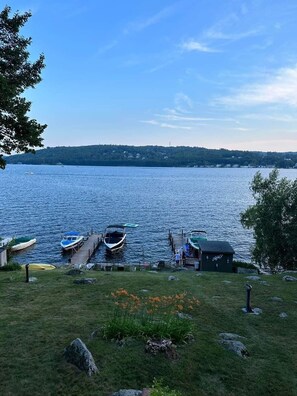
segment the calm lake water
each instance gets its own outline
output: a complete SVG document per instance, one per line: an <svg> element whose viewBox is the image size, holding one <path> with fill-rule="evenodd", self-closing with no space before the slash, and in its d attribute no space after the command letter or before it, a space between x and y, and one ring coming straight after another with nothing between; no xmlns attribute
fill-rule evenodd
<svg viewBox="0 0 297 396"><path fill-rule="evenodd" d="M37 238L37 245L17 254L16 258L20 263L37 262L58 264L67 262L69 257L62 254L59 244L63 233L70 230L75 230L85 233L92 231L102 232L108 224L127 222L140 224L138 228L128 230L127 243L123 250L112 258L106 256L103 244L90 262L104 262L109 261L130 263L168 261L173 257L168 242L168 230L176 231L196 229L206 229L209 240L226 240L233 246L237 259L249 260L252 235L250 231L243 229L240 223L240 213L253 203L252 196L249 185L257 169L171 168L90 167L58 166L8 165L4 171L0 171L1 215L0 236L20 236L31 235ZM297 170L282 170L281 175L292 179L297 177ZM270 170L264 168L261 173L267 176Z"/></svg>

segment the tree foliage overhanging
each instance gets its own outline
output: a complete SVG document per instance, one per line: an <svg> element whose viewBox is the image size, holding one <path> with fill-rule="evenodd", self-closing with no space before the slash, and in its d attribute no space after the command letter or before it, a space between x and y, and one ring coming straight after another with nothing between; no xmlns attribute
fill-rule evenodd
<svg viewBox="0 0 297 396"><path fill-rule="evenodd" d="M263 267L269 268L274 271L281 269L297 269L297 180L292 181L285 178L279 178L279 173L276 169L271 172L267 178L263 178L260 172L256 173L250 187L253 193L256 203L241 214L241 221L244 227L253 229L255 240L255 244L252 251L253 257L256 263Z"/></svg>
<svg viewBox="0 0 297 396"><path fill-rule="evenodd" d="M32 88L42 80L40 74L44 66L44 57L42 53L35 62L30 62L29 57L28 47L31 43L31 38L26 38L20 35L19 31L31 16L31 12L26 12L22 14L16 13L10 18L11 7L6 6L0 14L0 123L0 168L5 168L5 162L3 158L3 154L9 154L12 152L34 152L34 147L43 147L41 135L47 125L40 125L35 119L30 119L27 114L30 110L31 102L25 99L22 95L27 88Z"/></svg>

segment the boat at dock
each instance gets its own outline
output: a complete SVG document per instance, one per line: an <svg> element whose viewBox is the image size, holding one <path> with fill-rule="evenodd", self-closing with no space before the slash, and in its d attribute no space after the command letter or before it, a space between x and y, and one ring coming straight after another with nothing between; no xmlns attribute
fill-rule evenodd
<svg viewBox="0 0 297 396"><path fill-rule="evenodd" d="M12 240L14 238L10 237L0 237L0 248L4 247L6 248Z"/></svg>
<svg viewBox="0 0 297 396"><path fill-rule="evenodd" d="M138 227L138 224L126 223L122 224L116 224L107 226L104 233L103 241L108 251L113 252L118 250L122 248L124 245L126 238L126 228L134 228Z"/></svg>
<svg viewBox="0 0 297 396"><path fill-rule="evenodd" d="M14 238L9 242L8 246L12 252L20 251L29 247L36 243L37 240L35 238L29 237L21 237L19 238Z"/></svg>
<svg viewBox="0 0 297 396"><path fill-rule="evenodd" d="M80 232L73 231L69 231L64 234L63 238L60 243L61 246L64 251L66 251L74 249L78 247L83 244L84 240L84 236L79 233Z"/></svg>
<svg viewBox="0 0 297 396"><path fill-rule="evenodd" d="M189 245L195 250L200 249L199 243L201 240L203 241L207 240L207 235L206 231L202 230L192 230L189 235L188 240Z"/></svg>

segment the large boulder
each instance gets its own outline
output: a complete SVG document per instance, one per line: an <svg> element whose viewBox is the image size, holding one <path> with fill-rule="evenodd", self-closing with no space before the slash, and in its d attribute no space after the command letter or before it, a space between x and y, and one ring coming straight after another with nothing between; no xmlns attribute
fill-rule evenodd
<svg viewBox="0 0 297 396"><path fill-rule="evenodd" d="M231 351L239 356L243 358L244 358L250 355L249 354L246 347L242 342L237 339L242 338L246 338L241 336L234 333L221 333L219 334L220 338L220 344L226 349Z"/></svg>
<svg viewBox="0 0 297 396"><path fill-rule="evenodd" d="M91 353L81 339L77 338L77 339L73 340L69 346L64 350L64 355L66 359L69 363L73 364L81 370L86 372L90 376L98 372L98 369Z"/></svg>
<svg viewBox="0 0 297 396"><path fill-rule="evenodd" d="M239 356L243 358L244 358L250 355L249 354L246 347L241 341L229 340L221 340L220 342L223 346L224 348L229 350L233 352Z"/></svg>
<svg viewBox="0 0 297 396"><path fill-rule="evenodd" d="M122 389L117 392L113 393L113 395L111 396L140 396L142 395L142 391L141 390L127 389Z"/></svg>

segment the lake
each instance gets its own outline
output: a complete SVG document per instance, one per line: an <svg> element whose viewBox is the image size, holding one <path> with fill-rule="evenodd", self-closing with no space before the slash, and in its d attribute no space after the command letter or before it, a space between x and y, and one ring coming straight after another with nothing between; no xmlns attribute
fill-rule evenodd
<svg viewBox="0 0 297 396"><path fill-rule="evenodd" d="M85 233L92 231L103 232L108 224L128 222L140 224L137 229L127 229L127 243L120 253L111 258L106 255L103 244L90 262L105 262L110 260L114 262L130 263L168 261L173 257L168 242L168 229L177 232L183 230L187 232L193 229L202 229L207 231L209 240L227 240L236 252L235 258L247 261L250 257L250 248L253 241L251 232L241 226L240 215L253 201L249 185L257 169L237 168L152 168L130 167L96 167L29 165L8 165L4 171L0 171L1 213L0 236L21 236L30 235L37 238L37 244L30 248L15 255L19 263L37 262L58 264L67 263L69 256L61 254L60 243L64 231L76 230ZM281 170L281 175L292 179L297 177L297 170ZM261 169L263 175L268 175L270 169Z"/></svg>

